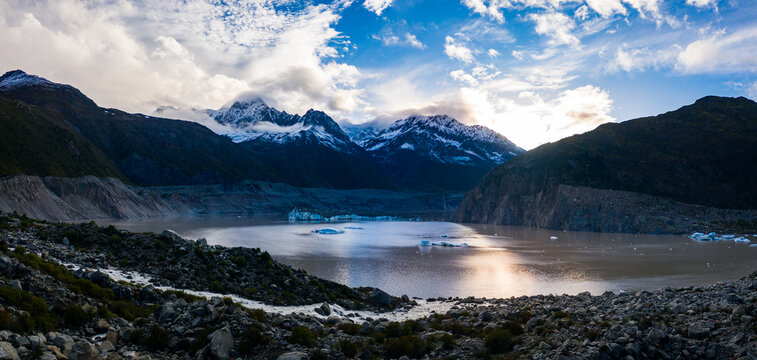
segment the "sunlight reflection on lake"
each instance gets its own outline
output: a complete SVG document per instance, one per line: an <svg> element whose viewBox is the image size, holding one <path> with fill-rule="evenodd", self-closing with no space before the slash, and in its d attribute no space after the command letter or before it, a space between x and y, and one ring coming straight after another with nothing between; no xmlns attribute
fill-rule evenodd
<svg viewBox="0 0 757 360"><path fill-rule="evenodd" d="M172 229L187 238L205 237L209 243L229 246L257 247L270 252L277 260L321 277L352 286L372 286L381 288L392 294L425 297L450 296L471 296L504 297L541 294L575 294L586 290L598 295L605 291L652 289L710 283L723 280L735 280L757 269L757 248L731 242L699 243L682 236L612 234L554 231L530 228L459 224L444 222L373 222L322 224L293 224L261 218L199 217L116 222L112 223L127 230L160 232L164 229ZM468 247L419 246L422 240L467 243ZM321 235L312 231L321 228L344 230L343 234Z"/></svg>

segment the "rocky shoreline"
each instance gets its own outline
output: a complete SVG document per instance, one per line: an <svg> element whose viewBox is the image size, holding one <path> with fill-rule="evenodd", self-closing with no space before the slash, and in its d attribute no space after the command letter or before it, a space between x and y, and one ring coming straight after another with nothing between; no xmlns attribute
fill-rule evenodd
<svg viewBox="0 0 757 360"><path fill-rule="evenodd" d="M232 249L186 240L174 234L136 234L88 224L53 224L0 213L0 359L217 359L315 359L430 358L627 359L754 359L757 355L757 273L732 281L707 286L620 293L533 296L505 299L462 298L417 300L392 297L376 289L353 289L318 278L278 263L258 249ZM311 306L316 313L280 313L254 309L228 297L202 298L182 291L162 290L166 287L212 291L270 304ZM426 314L396 322L378 312L420 307L420 303L444 305ZM110 268L150 275L155 286L119 281L96 269ZM376 316L355 316L359 312L374 312Z"/></svg>

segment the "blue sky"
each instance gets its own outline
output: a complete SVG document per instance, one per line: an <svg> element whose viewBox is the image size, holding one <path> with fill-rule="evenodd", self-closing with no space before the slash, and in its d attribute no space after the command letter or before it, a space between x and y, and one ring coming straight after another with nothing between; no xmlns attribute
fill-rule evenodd
<svg viewBox="0 0 757 360"><path fill-rule="evenodd" d="M180 0L40 0L34 1L0 0L0 45L4 50L0 64L5 71L17 68L78 87L101 105L150 114L159 106L170 105L177 109L175 116L202 122L188 108L218 108L238 97L261 96L273 106L298 114L310 108L323 109L340 122L387 122L413 114L447 113L464 122L487 125L526 148L592 129L600 124L670 111L706 95L757 97L757 1L745 0L388 0L303 2L288 0L208 1Z"/></svg>

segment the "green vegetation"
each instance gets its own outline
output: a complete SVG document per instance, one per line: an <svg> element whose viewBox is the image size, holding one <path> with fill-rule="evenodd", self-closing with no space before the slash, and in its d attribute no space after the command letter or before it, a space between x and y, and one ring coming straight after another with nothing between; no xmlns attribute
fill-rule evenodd
<svg viewBox="0 0 757 360"><path fill-rule="evenodd" d="M46 332L54 330L58 327L59 321L57 315L49 312L47 303L43 298L38 297L27 291L21 290L6 286L0 286L0 298L3 298L5 306L12 306L27 312L18 316L14 320L13 315L4 310L0 311L0 326L4 329L8 329L23 333L28 333L34 331L39 331Z"/></svg>
<svg viewBox="0 0 757 360"><path fill-rule="evenodd" d="M388 338L385 343L386 354L392 358L397 358L405 355L412 358L422 358L427 352L431 350L431 345L420 337L411 335L406 335L399 338Z"/></svg>
<svg viewBox="0 0 757 360"><path fill-rule="evenodd" d="M15 257L23 264L47 274L67 285L70 290L99 300L106 301L112 300L115 297L111 289L103 289L96 284L88 280L75 277L70 271L61 265L45 260L34 254L27 253L23 247L19 246L10 254Z"/></svg>
<svg viewBox="0 0 757 360"><path fill-rule="evenodd" d="M292 333L289 339L289 343L298 344L308 347L312 347L316 344L315 340L315 336L309 328L301 326L292 328Z"/></svg>
<svg viewBox="0 0 757 360"><path fill-rule="evenodd" d="M114 313L120 317L130 321L132 321L137 318L142 318L147 317L153 313L154 313L154 309L149 308L145 306L138 306L130 301L122 300L115 300L110 305L110 311Z"/></svg>
<svg viewBox="0 0 757 360"><path fill-rule="evenodd" d="M524 333L521 326L516 323L508 321L490 332L485 339L485 345L488 351L492 353L505 353L511 351L513 347L517 344L519 340L518 336Z"/></svg>
<svg viewBox="0 0 757 360"><path fill-rule="evenodd" d="M206 300L206 298L202 296L193 295L180 290L166 290L161 293L166 296L175 296L178 298L184 299L187 303L192 303L196 301L205 300Z"/></svg>
<svg viewBox="0 0 757 360"><path fill-rule="evenodd" d="M254 322L246 329L244 337L240 343L238 348L241 353L246 354L253 354L255 349L260 346L266 345L270 343L272 339L263 331L265 331L262 325L258 322Z"/></svg>
<svg viewBox="0 0 757 360"><path fill-rule="evenodd" d="M91 316L85 312L81 306L75 304L71 304L63 311L63 318L65 321L65 325L76 328L84 326L88 322L91 320Z"/></svg>

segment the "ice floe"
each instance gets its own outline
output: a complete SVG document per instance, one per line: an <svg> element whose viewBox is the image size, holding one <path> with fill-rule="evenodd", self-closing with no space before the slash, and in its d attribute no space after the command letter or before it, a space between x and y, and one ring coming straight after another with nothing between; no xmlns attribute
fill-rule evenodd
<svg viewBox="0 0 757 360"><path fill-rule="evenodd" d="M740 243L748 243L751 241L744 236L748 235L736 237L736 235L730 234L725 234L718 236L715 232L711 232L707 234L702 233L698 232L695 232L688 237L692 239L698 241L721 241L728 240Z"/></svg>
<svg viewBox="0 0 757 360"><path fill-rule="evenodd" d="M346 231L342 230L338 230L329 228L321 228L323 229L317 229L312 231L315 233L328 235L335 234L342 234Z"/></svg>
<svg viewBox="0 0 757 360"><path fill-rule="evenodd" d="M315 212L306 211L297 209L293 209L288 215L289 222L342 222L365 221L420 221L420 218L405 218L393 216L364 216L353 214L346 214L327 217Z"/></svg>
<svg viewBox="0 0 757 360"><path fill-rule="evenodd" d="M445 241L436 242L432 242L428 240L421 240L421 246L431 246L452 247L468 247L468 243L462 243L458 244Z"/></svg>

